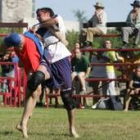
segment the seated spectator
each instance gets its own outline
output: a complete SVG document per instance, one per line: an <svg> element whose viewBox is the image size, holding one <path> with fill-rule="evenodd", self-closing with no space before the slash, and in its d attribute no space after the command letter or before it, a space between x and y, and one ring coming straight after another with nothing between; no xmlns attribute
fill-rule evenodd
<svg viewBox="0 0 140 140"><path fill-rule="evenodd" d="M74 56L71 61L72 67L72 84L74 80L76 78L76 76L79 80L81 84L82 90L84 92L86 92L85 82L85 78L88 77L90 70L90 65L88 59L84 56L82 54L80 50L81 49L75 49L74 54Z"/></svg>
<svg viewBox="0 0 140 140"><path fill-rule="evenodd" d="M82 29L81 38L81 39L84 45L86 41L88 43L86 44L90 47L93 42L94 35L99 35L106 34L107 30L106 25L107 19L107 15L105 11L104 10L104 5L103 7L102 3L97 2L95 6L94 4L95 10L95 12L91 18L88 22L87 24L88 27L84 29Z"/></svg>
<svg viewBox="0 0 140 140"><path fill-rule="evenodd" d="M122 30L122 39L124 46L124 48L127 47L127 46L129 42L129 37L135 37L134 44L133 42L133 47L136 47L137 43L138 44L140 36L140 1L136 0L130 5L134 7L133 8L129 13L127 17L126 23L127 22L128 22L132 24L132 26L130 27L123 27Z"/></svg>
<svg viewBox="0 0 140 140"><path fill-rule="evenodd" d="M140 94L140 65L138 65L130 80L128 90L125 96L125 107L124 111L128 111L131 98L131 96L129 95Z"/></svg>
<svg viewBox="0 0 140 140"><path fill-rule="evenodd" d="M85 78L88 77L88 76L90 72L90 65L88 59L83 55L82 54L80 50L81 49L75 49L74 54L74 56L71 61L72 67L72 90L73 94L85 94L86 92L86 85ZM76 98L77 107L80 108L84 108L84 107L81 102L81 98ZM85 105L86 103L85 99L83 104Z"/></svg>
<svg viewBox="0 0 140 140"><path fill-rule="evenodd" d="M123 58L123 62L122 60L123 63L128 63L139 64L140 63L140 59L139 54L134 54L134 52L130 51L121 51L119 55ZM125 78L129 78L131 73L132 73L133 70L136 69L137 65L122 65L120 68L121 72L123 73L123 77Z"/></svg>

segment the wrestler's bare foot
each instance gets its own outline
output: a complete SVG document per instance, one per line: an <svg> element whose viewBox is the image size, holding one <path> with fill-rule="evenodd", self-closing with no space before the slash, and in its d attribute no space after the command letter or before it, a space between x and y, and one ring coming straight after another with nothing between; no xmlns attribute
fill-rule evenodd
<svg viewBox="0 0 140 140"><path fill-rule="evenodd" d="M73 129L70 129L70 133L72 137L77 138L79 138L79 136L76 131L75 128L71 128Z"/></svg>
<svg viewBox="0 0 140 140"><path fill-rule="evenodd" d="M128 110L129 109L124 109L124 112L127 112Z"/></svg>
<svg viewBox="0 0 140 140"><path fill-rule="evenodd" d="M28 138L27 129L25 125L18 124L16 127L17 130L22 132L24 138Z"/></svg>

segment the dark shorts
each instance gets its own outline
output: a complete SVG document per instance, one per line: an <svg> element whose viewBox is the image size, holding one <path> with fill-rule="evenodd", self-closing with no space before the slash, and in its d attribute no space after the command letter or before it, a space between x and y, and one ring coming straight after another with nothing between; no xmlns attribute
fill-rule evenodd
<svg viewBox="0 0 140 140"><path fill-rule="evenodd" d="M47 87L60 88L60 87L64 89L71 89L71 64L68 58L67 57L65 58L60 60L54 63L50 64L43 59L41 62L41 65L44 65L49 73L51 77L50 79L46 80L45 84Z"/></svg>

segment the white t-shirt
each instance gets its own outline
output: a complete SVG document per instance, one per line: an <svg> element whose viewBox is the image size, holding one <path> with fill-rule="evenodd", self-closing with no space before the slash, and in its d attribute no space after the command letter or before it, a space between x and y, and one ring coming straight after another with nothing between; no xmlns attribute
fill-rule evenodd
<svg viewBox="0 0 140 140"><path fill-rule="evenodd" d="M47 48L45 48L47 51L46 56L46 60L47 58L48 62L53 63L62 59L71 55L70 51L67 48L63 43L48 30L45 34L44 37L44 46ZM64 38L65 36L65 28L64 23L62 17L58 15L56 18L57 18L58 22L58 26L55 25L54 28L56 29L57 27L59 31Z"/></svg>

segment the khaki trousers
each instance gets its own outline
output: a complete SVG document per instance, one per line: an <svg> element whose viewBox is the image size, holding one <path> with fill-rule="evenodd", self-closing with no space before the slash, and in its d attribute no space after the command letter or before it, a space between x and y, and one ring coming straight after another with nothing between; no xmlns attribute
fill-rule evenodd
<svg viewBox="0 0 140 140"><path fill-rule="evenodd" d="M86 41L94 42L93 41L94 39L94 35L102 35L103 33L99 28L95 27L94 28L93 27L84 29L82 30L87 34Z"/></svg>

